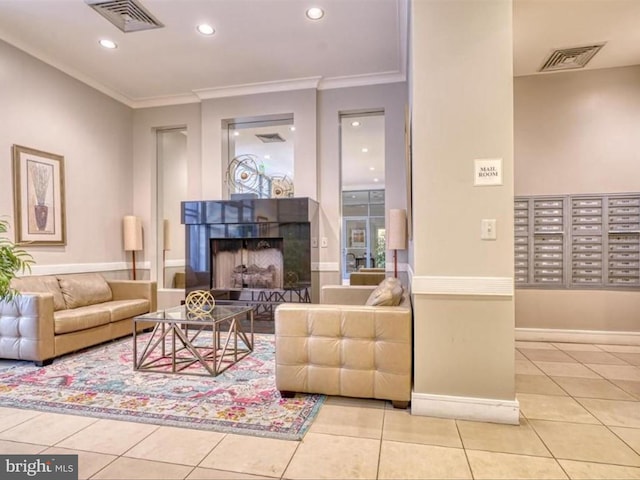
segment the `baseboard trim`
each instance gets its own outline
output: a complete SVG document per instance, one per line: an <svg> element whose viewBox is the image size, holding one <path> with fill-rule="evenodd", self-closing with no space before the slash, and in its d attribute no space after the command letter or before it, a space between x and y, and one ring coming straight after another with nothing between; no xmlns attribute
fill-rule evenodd
<svg viewBox="0 0 640 480"><path fill-rule="evenodd" d="M340 272L339 262L312 262L311 267L311 271L332 272Z"/></svg>
<svg viewBox="0 0 640 480"><path fill-rule="evenodd" d="M412 392L411 409L411 415L430 416L444 418L519 425L519 402L515 400L511 401L507 400L467 397L428 394Z"/></svg>
<svg viewBox="0 0 640 480"><path fill-rule="evenodd" d="M581 330L551 329L523 328L515 328L515 339L522 341L543 341L548 342L604 344L621 345L640 345L640 332L603 331Z"/></svg>

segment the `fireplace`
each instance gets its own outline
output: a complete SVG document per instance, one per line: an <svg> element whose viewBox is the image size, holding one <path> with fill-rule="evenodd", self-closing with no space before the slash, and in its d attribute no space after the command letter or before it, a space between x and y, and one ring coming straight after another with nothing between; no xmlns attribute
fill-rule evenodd
<svg viewBox="0 0 640 480"><path fill-rule="evenodd" d="M219 201L182 201L182 222L185 226L186 238L186 256L185 281L186 293L200 289L213 289L237 291L248 289L279 290L304 287L311 287L311 261L317 261L318 248L311 248L311 238L317 236L318 203L308 198L281 198L277 199L250 199Z"/></svg>
<svg viewBox="0 0 640 480"><path fill-rule="evenodd" d="M210 286L215 289L235 289L250 288L283 289L283 253L282 248L283 238L248 238L237 239L210 239L211 275Z"/></svg>

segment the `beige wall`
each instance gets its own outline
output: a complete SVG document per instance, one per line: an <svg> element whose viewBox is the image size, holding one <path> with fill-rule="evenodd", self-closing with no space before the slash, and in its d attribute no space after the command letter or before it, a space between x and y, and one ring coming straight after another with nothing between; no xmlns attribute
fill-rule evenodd
<svg viewBox="0 0 640 480"><path fill-rule="evenodd" d="M477 399L480 418L517 423L514 380L513 241L513 134L512 10L510 1L498 0L488 1L461 0L454 2L424 1L412 2L412 78L414 238L414 392L412 410L464 419L469 413L469 399ZM474 187L474 159L503 158L503 186ZM481 219L497 219L497 241L480 240ZM454 405L450 411L438 412L443 400ZM460 295L461 288L468 288L469 295ZM497 408L499 418L491 417Z"/></svg>
<svg viewBox="0 0 640 480"><path fill-rule="evenodd" d="M515 78L515 121L514 125L515 147L515 195L606 193L635 192L640 191L640 66L571 72ZM631 331L639 332L640 292L617 292L609 290L540 290L518 289L515 297L516 327L576 330Z"/></svg>
<svg viewBox="0 0 640 480"><path fill-rule="evenodd" d="M320 261L326 271L326 282L333 284L340 283L341 239L341 191L340 174L341 170L340 149L340 114L362 111L385 110L385 208L407 208L404 128L405 122L405 108L407 100L407 84L403 83L325 90L318 92L318 130L319 134L318 165L318 181L320 190L321 214L320 225L321 235L327 238L329 247L320 249ZM406 262L406 252L399 252L398 259L400 263ZM388 251L387 258L391 258Z"/></svg>
<svg viewBox="0 0 640 480"><path fill-rule="evenodd" d="M515 195L568 194L632 192L640 190L640 66L593 70L521 77L515 78L514 87L515 189Z"/></svg>
<svg viewBox="0 0 640 480"><path fill-rule="evenodd" d="M316 159L316 98L317 92L314 88L293 91L268 93L204 100L202 104L202 185L203 199L220 199L227 198L227 189L224 183L227 161L223 156L223 147L222 122L226 120L238 120L269 115L293 114L296 128L294 139L294 185L295 195L299 197L307 197L317 200Z"/></svg>
<svg viewBox="0 0 640 480"><path fill-rule="evenodd" d="M122 218L133 211L132 122L132 110L101 93L5 43L0 40L0 102L3 120L0 137L0 215L13 217L13 199L11 146L17 144L64 156L67 246L27 247L36 260L35 273L46 273L46 267L60 265L67 271L74 269L121 269L126 267L122 241Z"/></svg>

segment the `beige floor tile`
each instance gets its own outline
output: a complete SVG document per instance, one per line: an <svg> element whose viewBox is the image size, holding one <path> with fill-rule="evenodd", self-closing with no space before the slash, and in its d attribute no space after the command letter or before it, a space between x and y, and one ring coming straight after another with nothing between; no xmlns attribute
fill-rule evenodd
<svg viewBox="0 0 640 480"><path fill-rule="evenodd" d="M603 377L608 379L617 380L636 381L640 381L640 367L628 365L623 366L621 365L609 365L587 364L589 368L599 373Z"/></svg>
<svg viewBox="0 0 640 480"><path fill-rule="evenodd" d="M563 351L555 349L554 350L534 349L520 348L519 351L523 353L528 359L534 362L542 361L545 362L553 362L576 363L576 360Z"/></svg>
<svg viewBox="0 0 640 480"><path fill-rule="evenodd" d="M594 352L603 351L599 347L590 344L574 343L553 343L554 346L561 350L569 352L570 351L590 351Z"/></svg>
<svg viewBox="0 0 640 480"><path fill-rule="evenodd" d="M528 420L535 419L563 421L582 423L599 424L600 422L575 400L570 397L553 396L533 394L517 394L521 412Z"/></svg>
<svg viewBox="0 0 640 480"><path fill-rule="evenodd" d="M387 411L384 418L383 437L384 440L454 447L462 448L462 445L455 420L437 418L411 415L409 411Z"/></svg>
<svg viewBox="0 0 640 480"><path fill-rule="evenodd" d="M640 381L615 380L611 380L612 384L613 383L635 397L640 400Z"/></svg>
<svg viewBox="0 0 640 480"><path fill-rule="evenodd" d="M546 342L524 341L515 341L516 348L520 349L524 348L529 349L537 349L552 350L556 350L556 347L551 343Z"/></svg>
<svg viewBox="0 0 640 480"><path fill-rule="evenodd" d="M498 479L566 479L568 478L556 460L552 458L543 458L530 456L501 453L467 450L467 454L473 475L473 479L485 479L489 480Z"/></svg>
<svg viewBox="0 0 640 480"><path fill-rule="evenodd" d="M640 455L640 429L636 428L610 427L610 429L628 445L633 449Z"/></svg>
<svg viewBox="0 0 640 480"><path fill-rule="evenodd" d="M546 375L529 360L515 360L515 373L525 375Z"/></svg>
<svg viewBox="0 0 640 480"><path fill-rule="evenodd" d="M99 420L92 418L84 417L73 415L66 415L50 413L44 413L33 417L11 428L0 433L0 439L10 440L28 443L43 444L48 446L52 446L94 423Z"/></svg>
<svg viewBox="0 0 640 480"><path fill-rule="evenodd" d="M325 401L323 405L335 405L351 407L376 408L384 409L386 406L386 402L382 400L369 399L334 396L328 396Z"/></svg>
<svg viewBox="0 0 640 480"><path fill-rule="evenodd" d="M611 352L634 353L640 353L640 346L636 345L595 345L605 351Z"/></svg>
<svg viewBox="0 0 640 480"><path fill-rule="evenodd" d="M466 456L462 449L386 441L382 441L378 479L468 479L472 478Z"/></svg>
<svg viewBox="0 0 640 480"><path fill-rule="evenodd" d="M124 457L119 457L110 464L93 476L92 479L117 480L165 480L184 479L191 471L194 467L188 466L171 464Z"/></svg>
<svg viewBox="0 0 640 480"><path fill-rule="evenodd" d="M129 450L123 455L130 457L190 465L198 465L226 435L221 433L172 427L160 427Z"/></svg>
<svg viewBox="0 0 640 480"><path fill-rule="evenodd" d="M550 457L551 455L534 431L526 419L520 419L520 425L506 425L481 422L457 421L458 427L462 440L465 449L480 450L527 455Z"/></svg>
<svg viewBox="0 0 640 480"><path fill-rule="evenodd" d="M611 353L602 351L598 352L591 352L573 351L568 354L581 363L586 364L622 365L627 365L628 363Z"/></svg>
<svg viewBox="0 0 640 480"><path fill-rule="evenodd" d="M598 374L581 364L577 363L549 362L535 361L535 365L546 374L551 376L579 377L584 378L602 378Z"/></svg>
<svg viewBox="0 0 640 480"><path fill-rule="evenodd" d="M0 407L0 432L14 427L24 422L42 414L42 412Z"/></svg>
<svg viewBox="0 0 640 480"><path fill-rule="evenodd" d="M615 352L617 353L612 354L621 359L629 364L636 366L640 366L640 353L633 353Z"/></svg>
<svg viewBox="0 0 640 480"><path fill-rule="evenodd" d="M372 479L376 478L380 445L380 440L311 433L305 435L283 476L286 479Z"/></svg>
<svg viewBox="0 0 640 480"><path fill-rule="evenodd" d="M39 453L48 448L47 446L43 445L39 445L27 443L23 443L10 441L0 440L0 452L3 454L35 454Z"/></svg>
<svg viewBox="0 0 640 480"><path fill-rule="evenodd" d="M581 462L569 460L558 460L571 479L582 480L589 480L593 479L610 480L615 479L619 480L634 479L640 479L640 468L595 463Z"/></svg>
<svg viewBox="0 0 640 480"><path fill-rule="evenodd" d="M634 397L629 394L606 379L579 378L573 377L553 377L553 381L557 383L573 397L592 398L620 400L634 400Z"/></svg>
<svg viewBox="0 0 640 480"><path fill-rule="evenodd" d="M281 476L292 457L300 442L250 436L228 434L222 439L208 456L200 463L200 467L259 475L276 477Z"/></svg>
<svg viewBox="0 0 640 480"><path fill-rule="evenodd" d="M613 426L640 428L640 401L605 400L597 399L581 399L577 400L593 415L606 425Z"/></svg>
<svg viewBox="0 0 640 480"><path fill-rule="evenodd" d="M247 474L202 468L197 468L185 479L190 480L271 480L278 477L272 477L258 476Z"/></svg>
<svg viewBox="0 0 640 480"><path fill-rule="evenodd" d="M121 455L160 427L156 425L101 419L84 429L57 444L58 447L108 454Z"/></svg>
<svg viewBox="0 0 640 480"><path fill-rule="evenodd" d="M349 407L338 405L324 405L321 409L310 428L309 432L380 439L382 434L383 419L385 414L385 410L376 408L361 408Z"/></svg>
<svg viewBox="0 0 640 480"><path fill-rule="evenodd" d="M54 455L78 455L78 479L81 480L90 478L117 458L116 456L98 453L75 450L56 447L53 447L48 449L42 453Z"/></svg>
<svg viewBox="0 0 640 480"><path fill-rule="evenodd" d="M531 424L556 459L564 459L632 466L640 466L640 456L636 453L606 427L601 425L591 425L538 420L532 420Z"/></svg>
<svg viewBox="0 0 640 480"><path fill-rule="evenodd" d="M515 382L516 388L516 392L521 393L531 393L549 395L554 395L567 396L568 394L551 379L545 375L526 375L516 374Z"/></svg>

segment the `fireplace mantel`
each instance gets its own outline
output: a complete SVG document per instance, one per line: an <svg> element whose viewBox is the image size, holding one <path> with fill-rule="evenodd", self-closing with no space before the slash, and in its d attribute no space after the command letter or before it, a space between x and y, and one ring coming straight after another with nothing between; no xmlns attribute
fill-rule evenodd
<svg viewBox="0 0 640 480"><path fill-rule="evenodd" d="M214 288L213 265L211 246L214 240L227 239L282 239L283 275L293 272L299 284L311 286L311 264L317 254L317 249L311 249L311 238L317 238L318 203L308 198L283 198L281 199L246 199L238 200L186 201L181 204L182 222L185 226L186 255L186 294L193 290Z"/></svg>

